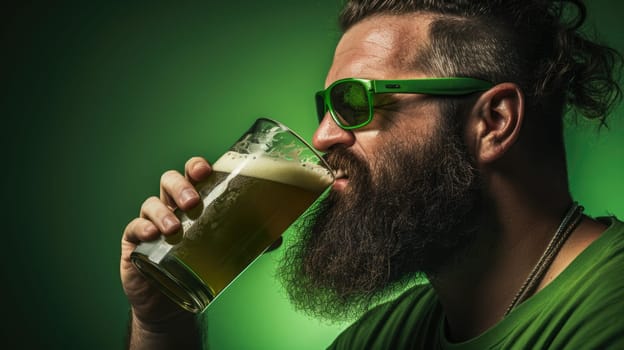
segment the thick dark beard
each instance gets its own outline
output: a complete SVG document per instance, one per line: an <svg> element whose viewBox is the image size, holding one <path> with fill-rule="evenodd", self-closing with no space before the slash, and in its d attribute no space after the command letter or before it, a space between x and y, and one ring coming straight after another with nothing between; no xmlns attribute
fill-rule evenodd
<svg viewBox="0 0 624 350"><path fill-rule="evenodd" d="M374 304L403 288L417 277L435 274L440 268L457 262L475 235L481 192L479 177L459 136L448 128L441 127L427 145L410 140L404 144L387 144L376 154L377 164L372 163L370 171L367 164L342 147L328 154L328 161L334 168L348 170L350 183L344 192L332 192L299 222L300 240L286 250L280 266L279 274L295 307L313 316L335 321L353 318Z"/></svg>

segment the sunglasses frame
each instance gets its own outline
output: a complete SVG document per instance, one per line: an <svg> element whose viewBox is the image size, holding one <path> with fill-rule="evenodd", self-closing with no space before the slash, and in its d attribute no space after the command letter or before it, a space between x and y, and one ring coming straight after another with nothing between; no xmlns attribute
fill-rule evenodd
<svg viewBox="0 0 624 350"><path fill-rule="evenodd" d="M319 123L321 122L328 110L335 123L343 129L348 130L356 129L369 124L372 120L374 112L373 98L375 94L390 93L410 93L419 94L452 96L465 95L490 89L494 84L484 80L466 77L438 77L436 78L426 78L403 80L373 80L357 78L349 78L337 80L324 90L318 91L315 95ZM361 123L354 125L345 125L337 114L331 101L331 91L336 85L355 82L363 86L366 90L369 113L367 120ZM323 111L321 115L320 111L320 102L322 98L323 104Z"/></svg>

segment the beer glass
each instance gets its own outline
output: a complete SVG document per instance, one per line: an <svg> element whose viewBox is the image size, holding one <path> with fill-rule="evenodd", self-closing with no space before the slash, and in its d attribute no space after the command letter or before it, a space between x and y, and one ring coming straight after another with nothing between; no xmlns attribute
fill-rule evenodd
<svg viewBox="0 0 624 350"><path fill-rule="evenodd" d="M146 277L156 283L164 293L183 308L194 313L202 312L215 297L286 230L334 181L333 173L323 158L300 137L285 126L273 120L261 118L222 156L212 166L213 170L208 179L196 185L201 198L200 205L186 213L176 209L175 213L181 222L181 229L176 234L153 241L140 243L131 255L132 262Z"/></svg>

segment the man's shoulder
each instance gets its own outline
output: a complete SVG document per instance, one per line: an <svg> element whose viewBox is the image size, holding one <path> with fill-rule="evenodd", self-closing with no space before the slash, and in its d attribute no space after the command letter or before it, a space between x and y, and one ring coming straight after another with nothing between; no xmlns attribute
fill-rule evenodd
<svg viewBox="0 0 624 350"><path fill-rule="evenodd" d="M571 294L582 296L580 302L592 302L598 304L604 304L609 300L613 301L612 307L617 304L624 308L624 279L621 272L624 268L624 223L614 217L599 219L610 225L595 242L577 257L578 264L572 263L568 275L569 284L561 286L567 286Z"/></svg>
<svg viewBox="0 0 624 350"><path fill-rule="evenodd" d="M614 264L621 265L624 261L624 223L615 217L602 217L596 219L609 227L587 248L576 259L583 262L587 265L594 265L591 269L600 268L604 264L609 265Z"/></svg>
<svg viewBox="0 0 624 350"><path fill-rule="evenodd" d="M618 321L624 312L624 280L621 273L624 268L624 223L613 217L599 220L606 223L610 226L565 269L560 275L541 291L521 305L504 320L490 331L500 337L503 348L513 347L517 344L526 344L533 348L622 348L624 344L621 336L624 332L624 323Z"/></svg>
<svg viewBox="0 0 624 350"><path fill-rule="evenodd" d="M613 298L624 301L624 281L621 275L624 268L624 223L613 217L599 218L598 220L609 225L603 233L572 261L570 265L548 286L534 297L529 305L534 303L538 305L537 301L544 302L549 305L557 305L559 309L574 302L573 310L578 311L579 305L600 305ZM624 306L624 302L616 303ZM539 305L538 309L543 308Z"/></svg>

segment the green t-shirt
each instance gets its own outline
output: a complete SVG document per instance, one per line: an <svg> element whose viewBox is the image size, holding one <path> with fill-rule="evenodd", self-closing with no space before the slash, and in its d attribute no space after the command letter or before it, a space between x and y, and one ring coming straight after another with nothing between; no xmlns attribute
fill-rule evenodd
<svg viewBox="0 0 624 350"><path fill-rule="evenodd" d="M449 343L444 333L445 316L431 285L415 286L393 301L377 306L348 328L335 340L330 349L486 349L624 349L624 223L609 217L610 227L575 259L557 278L535 295L517 307L505 318L477 337L462 343Z"/></svg>

